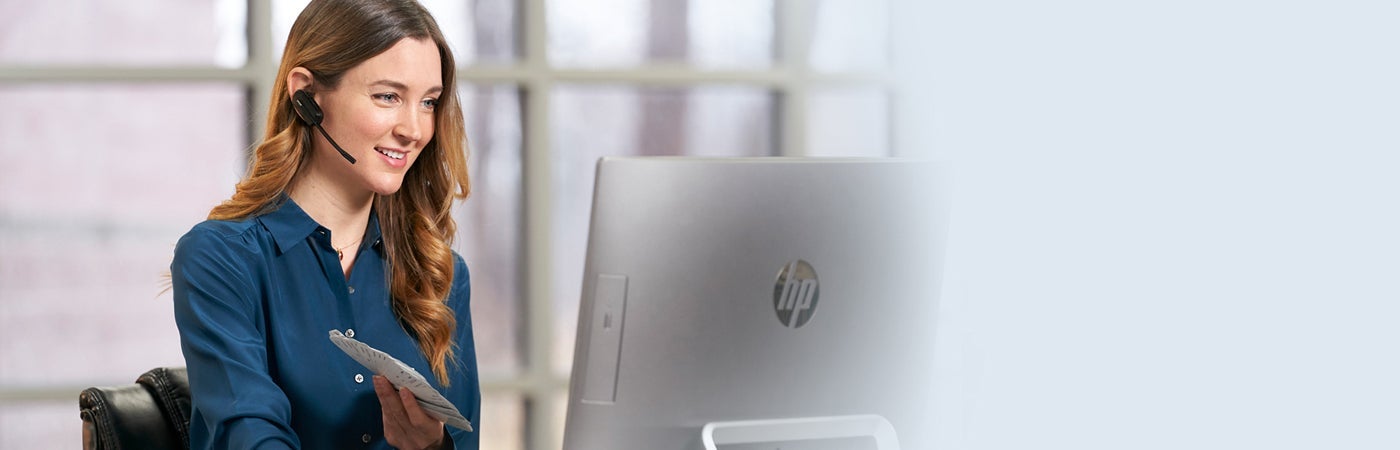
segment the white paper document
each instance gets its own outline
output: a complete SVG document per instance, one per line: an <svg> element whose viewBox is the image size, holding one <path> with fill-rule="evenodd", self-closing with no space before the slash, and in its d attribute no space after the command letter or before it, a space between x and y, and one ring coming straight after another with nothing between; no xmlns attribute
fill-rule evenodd
<svg viewBox="0 0 1400 450"><path fill-rule="evenodd" d="M474 430L469 421L416 370L387 354L352 338L346 336L338 330L330 330L329 337L334 344L355 360L377 374L385 377L395 386L408 389L413 393L419 405L430 415L446 424L469 432Z"/></svg>

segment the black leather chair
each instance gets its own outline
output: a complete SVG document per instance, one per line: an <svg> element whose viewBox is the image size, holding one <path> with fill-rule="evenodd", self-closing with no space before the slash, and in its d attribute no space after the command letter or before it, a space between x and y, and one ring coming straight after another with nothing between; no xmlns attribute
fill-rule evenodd
<svg viewBox="0 0 1400 450"><path fill-rule="evenodd" d="M83 421L83 448L104 450L129 449L189 449L190 394L185 367L161 367L142 374L133 385L106 387L94 387L84 390L79 397L80 415Z"/></svg>

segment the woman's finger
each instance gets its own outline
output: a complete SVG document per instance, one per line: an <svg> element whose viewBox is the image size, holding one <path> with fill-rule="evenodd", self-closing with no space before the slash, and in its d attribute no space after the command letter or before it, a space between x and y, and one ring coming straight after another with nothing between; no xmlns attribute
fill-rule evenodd
<svg viewBox="0 0 1400 450"><path fill-rule="evenodd" d="M430 416L426 413L418 403L414 394L409 389L401 389L399 393L402 400L402 405L406 415L415 428L422 426L432 425L441 426L441 422Z"/></svg>
<svg viewBox="0 0 1400 450"><path fill-rule="evenodd" d="M416 448L435 447L442 443L445 433L443 422L432 418L420 407L411 391L407 389L395 389L384 377L374 376L374 382L377 396L381 404L382 417L386 442L395 447L402 448Z"/></svg>
<svg viewBox="0 0 1400 450"><path fill-rule="evenodd" d="M387 379L376 374L373 378L374 386L383 414L386 438L390 435L407 435L406 426L408 422L408 416L404 410L402 401L392 385Z"/></svg>

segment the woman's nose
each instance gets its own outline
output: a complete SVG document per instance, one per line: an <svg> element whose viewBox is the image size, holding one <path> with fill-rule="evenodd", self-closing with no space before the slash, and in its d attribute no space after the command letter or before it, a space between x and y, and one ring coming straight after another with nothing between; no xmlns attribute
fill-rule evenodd
<svg viewBox="0 0 1400 450"><path fill-rule="evenodd" d="M418 142L422 139L423 126L419 117L410 110L401 115L399 122L394 130L395 134L400 137L411 142Z"/></svg>

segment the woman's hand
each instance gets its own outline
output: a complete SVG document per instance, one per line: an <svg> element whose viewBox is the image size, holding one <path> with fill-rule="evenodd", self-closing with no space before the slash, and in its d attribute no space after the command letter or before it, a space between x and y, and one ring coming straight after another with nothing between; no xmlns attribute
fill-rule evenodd
<svg viewBox="0 0 1400 450"><path fill-rule="evenodd" d="M376 374L373 378L374 387L382 409L385 439L389 445L401 450L442 449L445 443L445 434L444 423L427 415L417 403L411 391L407 389L395 389L387 379Z"/></svg>

